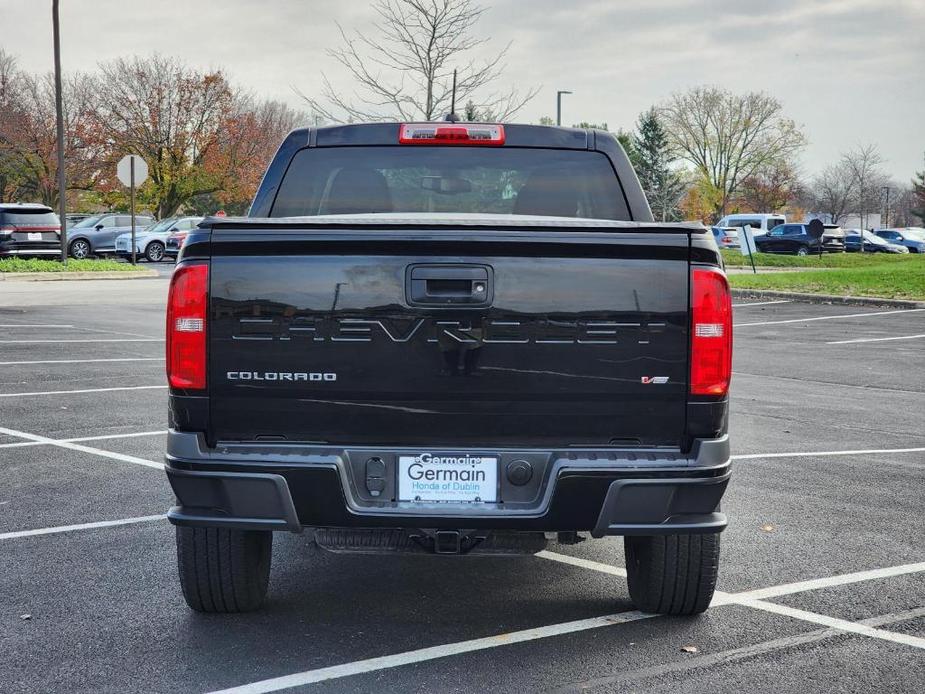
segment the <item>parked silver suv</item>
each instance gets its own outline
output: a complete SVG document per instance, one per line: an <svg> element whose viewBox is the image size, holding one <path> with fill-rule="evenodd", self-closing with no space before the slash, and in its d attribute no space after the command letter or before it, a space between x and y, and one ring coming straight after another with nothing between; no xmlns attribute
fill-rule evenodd
<svg viewBox="0 0 925 694"><path fill-rule="evenodd" d="M115 238L123 233L132 231L130 215L122 213L113 214L107 213L86 218L68 230L68 243L69 253L72 257L80 259L86 258L92 255L106 255L115 253ZM136 215L135 230L136 234L155 220L151 216L143 215Z"/></svg>

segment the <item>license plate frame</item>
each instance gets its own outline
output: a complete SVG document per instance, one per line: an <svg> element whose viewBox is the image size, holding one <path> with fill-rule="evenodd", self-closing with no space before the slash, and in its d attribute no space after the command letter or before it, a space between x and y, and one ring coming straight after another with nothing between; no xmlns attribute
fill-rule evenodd
<svg viewBox="0 0 925 694"><path fill-rule="evenodd" d="M400 502L461 504L494 503L499 502L499 478L500 456L469 453L426 453L399 455L396 468L397 480L397 497Z"/></svg>

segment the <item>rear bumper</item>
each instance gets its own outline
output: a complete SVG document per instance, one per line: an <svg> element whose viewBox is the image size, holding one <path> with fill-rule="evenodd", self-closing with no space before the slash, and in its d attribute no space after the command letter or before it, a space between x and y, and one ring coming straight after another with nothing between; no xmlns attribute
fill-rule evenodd
<svg viewBox="0 0 925 694"><path fill-rule="evenodd" d="M18 243L0 244L0 257L29 256L60 256L61 252L60 243L51 243L35 242L27 243Z"/></svg>
<svg viewBox="0 0 925 694"><path fill-rule="evenodd" d="M728 437L698 441L689 456L663 451L606 451L531 452L538 459L547 459L533 499L491 504L421 504L364 498L361 481L355 479L353 459L366 456L370 450L348 451L322 447L230 444L209 450L197 434L170 431L166 473L178 502L168 513L169 520L176 525L298 531L303 527L372 528L484 529L522 531L586 531L597 537L608 535L643 535L720 532L728 522L717 509L730 477ZM522 458L532 454L519 449L509 454ZM499 451L502 461L509 452Z"/></svg>

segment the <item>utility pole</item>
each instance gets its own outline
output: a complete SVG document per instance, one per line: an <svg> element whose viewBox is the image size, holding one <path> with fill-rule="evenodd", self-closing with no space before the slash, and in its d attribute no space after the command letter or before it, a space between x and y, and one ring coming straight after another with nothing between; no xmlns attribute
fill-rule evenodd
<svg viewBox="0 0 925 694"><path fill-rule="evenodd" d="M63 264L67 264L66 196L66 186L64 152L64 129L62 95L62 86L60 52L59 5L59 0L53 0L53 37L54 51L55 85L57 144L57 178L58 186L60 227L59 236L61 244L61 260Z"/></svg>
<svg viewBox="0 0 925 694"><path fill-rule="evenodd" d="M884 210L885 214L881 220L881 228L889 228L890 210L890 186L883 186L881 190L885 199L885 203Z"/></svg>
<svg viewBox="0 0 925 694"><path fill-rule="evenodd" d="M562 95L567 94L572 94L572 91L561 90L557 92L557 113L556 122L557 126L561 126L561 105Z"/></svg>

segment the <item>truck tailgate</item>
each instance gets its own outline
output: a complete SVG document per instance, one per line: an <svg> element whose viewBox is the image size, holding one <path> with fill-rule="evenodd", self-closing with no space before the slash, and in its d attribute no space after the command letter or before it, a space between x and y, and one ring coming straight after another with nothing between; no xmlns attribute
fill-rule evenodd
<svg viewBox="0 0 925 694"><path fill-rule="evenodd" d="M352 445L425 446L679 446L683 432L688 375L689 229L629 224L621 230L495 229L325 228L250 224L239 227L217 225L211 233L209 348L210 440L279 440Z"/></svg>

